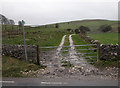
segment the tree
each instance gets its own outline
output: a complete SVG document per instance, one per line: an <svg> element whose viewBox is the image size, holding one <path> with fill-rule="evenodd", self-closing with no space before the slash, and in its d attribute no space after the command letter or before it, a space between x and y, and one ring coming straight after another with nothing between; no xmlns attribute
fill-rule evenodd
<svg viewBox="0 0 120 88"><path fill-rule="evenodd" d="M80 33L84 34L89 31L91 30L89 28L84 26L81 26L79 27Z"/></svg>
<svg viewBox="0 0 120 88"><path fill-rule="evenodd" d="M10 19L9 22L12 26L13 25L15 24L14 20Z"/></svg>
<svg viewBox="0 0 120 88"><path fill-rule="evenodd" d="M65 29L70 32L72 29Z"/></svg>
<svg viewBox="0 0 120 88"><path fill-rule="evenodd" d="M22 26L22 25L21 21L18 21L19 29L20 31L20 29Z"/></svg>
<svg viewBox="0 0 120 88"><path fill-rule="evenodd" d="M75 29L75 33L77 34L81 33L79 31L79 29Z"/></svg>
<svg viewBox="0 0 120 88"><path fill-rule="evenodd" d="M56 23L55 28L59 28L59 25L57 24Z"/></svg>
<svg viewBox="0 0 120 88"><path fill-rule="evenodd" d="M0 14L0 24L6 24L4 25L10 24L14 25L15 24L14 20L6 18L5 16Z"/></svg>
<svg viewBox="0 0 120 88"><path fill-rule="evenodd" d="M2 24L9 24L9 20L4 16L0 14L0 19Z"/></svg>
<svg viewBox="0 0 120 88"><path fill-rule="evenodd" d="M112 28L110 25L103 25L101 26L100 26L99 30L103 32L107 32L113 29Z"/></svg>

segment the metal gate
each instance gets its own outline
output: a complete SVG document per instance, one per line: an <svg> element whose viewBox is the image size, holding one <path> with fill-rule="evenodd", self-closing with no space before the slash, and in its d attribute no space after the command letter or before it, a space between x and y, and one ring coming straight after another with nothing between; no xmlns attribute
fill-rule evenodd
<svg viewBox="0 0 120 88"><path fill-rule="evenodd" d="M43 65L43 63L45 64L51 61L52 60L56 60L54 59L61 60L69 61L70 58L75 59L77 56L78 60L80 58L84 58L88 63L93 64L97 62L98 60L99 62L99 55L98 55L100 51L99 52L99 48L98 44L89 44L85 45L81 45L65 46L54 46L44 47L40 47L40 60Z"/></svg>

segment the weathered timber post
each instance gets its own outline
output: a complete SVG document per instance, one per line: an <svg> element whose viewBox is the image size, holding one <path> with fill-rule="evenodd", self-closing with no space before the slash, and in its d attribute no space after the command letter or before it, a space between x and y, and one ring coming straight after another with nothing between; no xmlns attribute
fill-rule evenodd
<svg viewBox="0 0 120 88"><path fill-rule="evenodd" d="M101 43L97 42L97 62L101 61L100 60L100 44Z"/></svg>
<svg viewBox="0 0 120 88"><path fill-rule="evenodd" d="M39 54L39 46L37 44L37 64L40 65L40 61Z"/></svg>

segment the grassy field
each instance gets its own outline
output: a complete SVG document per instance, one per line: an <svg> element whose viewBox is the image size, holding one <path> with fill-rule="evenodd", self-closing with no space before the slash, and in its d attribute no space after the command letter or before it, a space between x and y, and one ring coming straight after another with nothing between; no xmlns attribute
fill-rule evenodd
<svg viewBox="0 0 120 88"><path fill-rule="evenodd" d="M75 21L60 23L58 23L59 27L60 28L55 28L55 24L44 25L42 26L35 27L25 26L26 42L28 45L32 45L36 44L40 46L58 46L61 40L62 36L66 34L70 34L71 33L65 30L69 28L70 28L74 30L79 27L82 26L86 26L90 28L91 29L91 33L95 32L99 32L98 31L97 29L102 25L111 25L113 28L114 32L116 32L118 24L117 26L117 24L119 22L116 21L100 20L85 20L81 21ZM10 25L3 25L2 30L3 40L3 44L23 44L23 42L22 29L19 30L19 29L18 25L12 25L14 26Z"/></svg>
<svg viewBox="0 0 120 88"><path fill-rule="evenodd" d="M21 72L21 71L25 72L29 72L27 71L31 70L35 71L39 69L44 68L44 67L30 63L27 63L25 62L12 57L7 56L3 56L2 59L2 76L5 77L25 77Z"/></svg>
<svg viewBox="0 0 120 88"><path fill-rule="evenodd" d="M69 45L69 40L68 38L69 34L73 34L73 32L69 32L65 29L71 28L70 29L76 30L75 29L81 26L86 26L90 28L92 34L89 34L89 36L96 40L98 40L102 43L107 44L114 44L118 43L118 37L117 33L101 33L101 35L98 31L98 28L102 25L111 25L113 29L112 28L112 32L117 32L117 21L99 20L86 20L82 21L75 21L60 23L58 23L59 27L60 28L55 28L55 24L45 25L40 26L36 27L25 26L26 42L27 45L39 45L39 47L54 46L58 46L60 43L63 36L63 35L67 35L65 39L64 47ZM3 56L3 76L6 77L25 77L19 72L21 71L36 70L42 68L41 66L38 66L34 64L26 63L23 61L18 60L18 59L6 56ZM2 43L5 44L23 44L23 38L22 29L19 29L18 25L3 25L2 28ZM73 35L72 37L75 45L77 45L90 44L81 39L79 35ZM105 66L109 64L110 65L114 65L114 62L108 62L100 61L100 63L94 63L97 59L95 58L85 58L89 61L87 62L93 62L94 64L95 65L101 65ZM94 47L92 47L76 47L76 49L90 49ZM84 51L80 51L80 50L76 52L87 53L91 53L95 51L92 51L92 52L88 50ZM63 48L65 51L65 49L67 50L70 48ZM90 55L83 55L83 57L88 56ZM62 52L66 54L69 52ZM95 33L99 33L100 34L95 34ZM92 54L95 55L97 54ZM95 60L90 60L93 59ZM65 61L64 63L66 63Z"/></svg>
<svg viewBox="0 0 120 88"><path fill-rule="evenodd" d="M115 44L113 45L118 44L118 33L100 33L98 34L88 34L89 36L95 40L98 40L100 43L105 44Z"/></svg>
<svg viewBox="0 0 120 88"><path fill-rule="evenodd" d="M38 27L34 28L30 27L29 29L25 26L25 31L26 37L25 35L26 39L26 44L31 45L36 45L36 44L40 46L58 46L63 36L64 35L68 33L69 32L62 30L64 29L52 28L40 28ZM5 30L3 26L3 32L2 30L3 36L3 44L23 44L23 39L22 30L14 29L12 29L9 25L8 28L7 26Z"/></svg>

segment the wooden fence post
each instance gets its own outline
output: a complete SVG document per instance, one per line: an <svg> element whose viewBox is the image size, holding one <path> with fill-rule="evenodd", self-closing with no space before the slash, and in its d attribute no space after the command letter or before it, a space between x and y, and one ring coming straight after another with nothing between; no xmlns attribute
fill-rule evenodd
<svg viewBox="0 0 120 88"><path fill-rule="evenodd" d="M100 60L100 44L101 43L97 42L97 62L101 61Z"/></svg>
<svg viewBox="0 0 120 88"><path fill-rule="evenodd" d="M37 44L37 64L40 65L40 61L39 54L39 46Z"/></svg>

